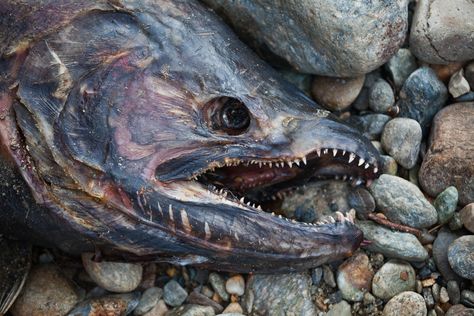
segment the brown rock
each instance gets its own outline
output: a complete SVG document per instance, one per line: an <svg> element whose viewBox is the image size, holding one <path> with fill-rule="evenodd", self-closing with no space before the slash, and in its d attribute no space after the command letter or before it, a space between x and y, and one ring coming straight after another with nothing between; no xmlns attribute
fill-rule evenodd
<svg viewBox="0 0 474 316"><path fill-rule="evenodd" d="M374 274L373 270L369 262L368 256L364 253L358 253L347 260L341 265L339 267L337 277L337 284L342 293L343 298L350 301L362 301L363 299L364 293L371 290L371 285Z"/></svg>
<svg viewBox="0 0 474 316"><path fill-rule="evenodd" d="M474 201L474 108L474 102L467 102L454 104L445 108L438 113L433 121L433 124L430 136L430 144L419 172L419 180L422 187L429 195L433 196L437 195L449 186L455 186L459 193L459 202L463 205Z"/></svg>
<svg viewBox="0 0 474 316"><path fill-rule="evenodd" d="M438 78L442 81L447 84L449 81L452 75L458 71L463 68L464 63L460 62L455 62L457 63L450 63L446 65L438 65L434 64L429 66L435 71L435 72Z"/></svg>
<svg viewBox="0 0 474 316"><path fill-rule="evenodd" d="M466 205L459 213L461 221L466 229L474 233L474 203L469 203L471 204Z"/></svg>
<svg viewBox="0 0 474 316"><path fill-rule="evenodd" d="M41 316L64 315L72 309L80 299L78 294L74 286L69 279L65 278L57 267L51 264L36 266L32 269L27 279L23 290L10 311L13 316Z"/></svg>
<svg viewBox="0 0 474 316"><path fill-rule="evenodd" d="M313 81L312 88L312 94L315 100L328 109L334 111L340 111L349 107L359 94L364 84L365 76L361 76L353 78L334 78L330 77L316 76Z"/></svg>

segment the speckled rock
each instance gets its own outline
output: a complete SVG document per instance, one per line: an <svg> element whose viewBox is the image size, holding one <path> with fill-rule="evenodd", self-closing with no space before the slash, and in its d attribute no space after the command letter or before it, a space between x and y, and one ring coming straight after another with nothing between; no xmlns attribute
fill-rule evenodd
<svg viewBox="0 0 474 316"><path fill-rule="evenodd" d="M177 307L170 311L166 313L166 316L213 316L216 314L215 313L212 307L208 306L195 305L191 304L187 304L179 307Z"/></svg>
<svg viewBox="0 0 474 316"><path fill-rule="evenodd" d="M474 280L474 235L467 235L461 237L457 239L449 246L448 253L448 259L451 266L456 273L462 277L470 280Z"/></svg>
<svg viewBox="0 0 474 316"><path fill-rule="evenodd" d="M432 196L436 196L449 186L455 186L459 194L459 201L461 205L465 205L474 201L474 155L472 154L474 151L474 128L474 102L468 103L460 103L449 106L439 112L433 122L433 126L430 136L430 143L419 172L419 178L420 184L424 191Z"/></svg>
<svg viewBox="0 0 474 316"><path fill-rule="evenodd" d="M341 111L348 108L356 98L360 92L363 86L365 77L364 76L360 76L352 78L335 78L331 77L315 76L312 85L312 96L322 106L332 111Z"/></svg>
<svg viewBox="0 0 474 316"><path fill-rule="evenodd" d="M209 5L226 18L243 39L261 53L270 51L277 61L284 60L300 72L340 77L351 77L367 73L385 63L398 49L402 44L406 35L408 13L406 0L391 1L376 0L369 2L358 0L353 1L339 0L329 2L320 0L298 1L279 1L267 0L245 1L219 0L203 0Z"/></svg>
<svg viewBox="0 0 474 316"><path fill-rule="evenodd" d="M351 316L351 307L349 303L343 300L338 303L331 306L330 307L329 311L327 312L325 316Z"/></svg>
<svg viewBox="0 0 474 316"><path fill-rule="evenodd" d="M213 272L209 274L209 282L211 285L213 289L224 301L228 301L229 299L229 295L226 291L225 286L225 281L223 277L219 274L215 272Z"/></svg>
<svg viewBox="0 0 474 316"><path fill-rule="evenodd" d="M151 310L144 314L144 316L164 316L169 310L164 300L159 300L158 302Z"/></svg>
<svg viewBox="0 0 474 316"><path fill-rule="evenodd" d="M454 240L461 236L458 234L460 233L454 232L445 227L439 231L437 236L433 244L433 248L432 252L435 263L438 270L446 280L450 280L461 281L460 277L453 271L449 263L448 258L448 248Z"/></svg>
<svg viewBox="0 0 474 316"><path fill-rule="evenodd" d="M227 280L225 285L227 293L232 294L239 296L243 296L245 289L245 281L242 275L236 275L231 277Z"/></svg>
<svg viewBox="0 0 474 316"><path fill-rule="evenodd" d="M44 265L38 265L32 268L27 278L22 291L16 300L9 312L14 316L37 316L64 315L75 306L76 303L81 299L72 282L64 276L56 266L52 264L46 264Z"/></svg>
<svg viewBox="0 0 474 316"><path fill-rule="evenodd" d="M383 211L386 216L394 222L399 223L418 228L423 228L433 226L437 221L437 214L435 209L425 198L423 194L417 186L406 180L399 177L383 174L376 180L372 184L369 189L376 202L377 209Z"/></svg>
<svg viewBox="0 0 474 316"><path fill-rule="evenodd" d="M95 262L93 259L94 253L83 253L82 258L83 266L93 281L103 288L111 292L122 293L130 292L136 289L141 281L143 269L140 264L117 262Z"/></svg>
<svg viewBox="0 0 474 316"><path fill-rule="evenodd" d="M311 277L306 273L295 273L291 274L284 274L268 275L258 274L249 276L247 287L242 306L247 314L258 315L306 315L311 316L316 314L310 290L311 282Z"/></svg>
<svg viewBox="0 0 474 316"><path fill-rule="evenodd" d="M369 107L375 112L382 113L386 113L394 105L395 101L394 93L389 83L382 79L378 79L370 89L369 94Z"/></svg>
<svg viewBox="0 0 474 316"><path fill-rule="evenodd" d="M89 299L78 304L73 310L68 313L68 316L83 316L122 315L128 315L135 309L139 302L140 293L136 292L127 293L103 296Z"/></svg>
<svg viewBox="0 0 474 316"><path fill-rule="evenodd" d="M467 205L462 209L459 211L461 221L465 228L474 233L474 203L471 203Z"/></svg>
<svg viewBox="0 0 474 316"><path fill-rule="evenodd" d="M390 230L390 229L380 226L371 221L359 221L355 224L363 231L365 238L372 242L367 248L368 250L381 253L386 256L392 258L396 258L409 261L423 261L429 258L426 250L414 235Z"/></svg>
<svg viewBox="0 0 474 316"><path fill-rule="evenodd" d="M371 283L374 273L368 257L365 253L357 253L339 266L337 274L337 285L342 294L342 296L345 300L352 301L363 301L364 293L371 290Z"/></svg>
<svg viewBox="0 0 474 316"><path fill-rule="evenodd" d="M448 1L440 0L418 0L410 34L410 50L420 59L429 63L440 64L444 64L457 61L466 61L474 58L474 24L472 18L474 15L474 6L470 0L452 0Z"/></svg>
<svg viewBox="0 0 474 316"><path fill-rule="evenodd" d="M382 299L387 300L400 293L406 291L415 291L415 280L416 276L415 271L409 263L399 260L392 259L383 265L376 273L372 282L372 293L376 296Z"/></svg>
<svg viewBox="0 0 474 316"><path fill-rule="evenodd" d="M152 287L147 289L143 292L139 302L137 306L134 311L134 315L142 315L151 310L158 302L161 298L163 294L163 290L161 288L157 287Z"/></svg>
<svg viewBox="0 0 474 316"><path fill-rule="evenodd" d="M433 204L438 214L438 224L444 224L450 221L453 216L455 212L458 201L458 193L456 188L452 186L447 188L437 196Z"/></svg>
<svg viewBox="0 0 474 316"><path fill-rule="evenodd" d="M454 280L451 280L447 282L447 288L449 299L452 304L458 304L460 301L460 290L458 282Z"/></svg>
<svg viewBox="0 0 474 316"><path fill-rule="evenodd" d="M394 297L389 301L388 301L383 310L383 316L427 316L427 311L424 299L420 294L411 291L407 291L399 294Z"/></svg>
<svg viewBox="0 0 474 316"><path fill-rule="evenodd" d="M450 307L445 316L474 316L474 308L468 308L461 304L457 304Z"/></svg>
<svg viewBox="0 0 474 316"><path fill-rule="evenodd" d="M178 282L174 280L169 280L171 281L167 282L163 289L163 298L166 303L167 304L174 307L179 306L185 301L188 295L186 291Z"/></svg>
<svg viewBox="0 0 474 316"><path fill-rule="evenodd" d="M379 140L382 133L387 122L391 120L390 116L383 114L366 114L364 115L354 115L349 118L349 123L357 127L365 136L371 140Z"/></svg>
<svg viewBox="0 0 474 316"><path fill-rule="evenodd" d="M397 52L394 56L391 57L389 61L385 64L385 68L388 72L397 90L399 90L402 86L405 81L409 76L413 72L417 69L417 65L416 58L412 54L409 49L401 48Z"/></svg>
<svg viewBox="0 0 474 316"><path fill-rule="evenodd" d="M413 72L406 80L399 94L399 99L396 103L400 110L399 117L406 117L416 120L420 125L425 136L429 131L429 126L436 113L445 105L448 98L448 92L446 86L438 78L433 70L428 67L422 67Z"/></svg>
<svg viewBox="0 0 474 316"><path fill-rule="evenodd" d="M463 69L461 69L453 75L450 79L448 86L448 90L451 95L455 98L456 98L469 92L470 90L470 86L468 82L464 76L464 72Z"/></svg>
<svg viewBox="0 0 474 316"><path fill-rule="evenodd" d="M385 126L382 134L381 141L384 150L398 162L402 166L407 169L413 168L416 164L420 148L422 137L422 131L418 122L412 119L406 118L396 118L389 121Z"/></svg>

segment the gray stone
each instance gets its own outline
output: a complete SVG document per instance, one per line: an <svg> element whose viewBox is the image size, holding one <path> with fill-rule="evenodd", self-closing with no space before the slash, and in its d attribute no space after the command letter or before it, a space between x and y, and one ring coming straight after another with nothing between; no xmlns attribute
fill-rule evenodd
<svg viewBox="0 0 474 316"><path fill-rule="evenodd" d="M186 299L188 295L186 291L178 282L174 280L171 280L165 284L163 294L163 298L166 303L167 304L173 307L180 306Z"/></svg>
<svg viewBox="0 0 474 316"><path fill-rule="evenodd" d="M302 91L308 96L311 96L311 91L312 79L313 79L311 75L301 73L290 70L284 69L278 69L279 73L288 81L290 82L297 87Z"/></svg>
<svg viewBox="0 0 474 316"><path fill-rule="evenodd" d="M334 288L336 287L336 280L334 276L334 274L330 266L328 265L324 265L323 268L323 278L326 284L331 287Z"/></svg>
<svg viewBox="0 0 474 316"><path fill-rule="evenodd" d="M163 294L163 290L161 288L157 287L153 287L146 289L143 293L137 306L134 311L134 315L142 315L151 310L158 302L161 298Z"/></svg>
<svg viewBox="0 0 474 316"><path fill-rule="evenodd" d="M414 235L390 230L390 229L380 226L370 221L359 221L355 224L363 231L365 238L372 242L367 248L368 250L381 253L387 257L400 259L410 261L423 261L429 258L426 250Z"/></svg>
<svg viewBox="0 0 474 316"><path fill-rule="evenodd" d="M468 290L463 290L461 293L461 303L468 307L473 307L474 309L474 291Z"/></svg>
<svg viewBox="0 0 474 316"><path fill-rule="evenodd" d="M471 89L472 90L474 90L474 62L470 62L464 69L465 69L464 74L465 77L468 82Z"/></svg>
<svg viewBox="0 0 474 316"><path fill-rule="evenodd" d="M229 299L229 295L226 290L225 287L225 281L223 277L219 274L215 272L212 272L209 276L209 281L213 289L224 301L228 301Z"/></svg>
<svg viewBox="0 0 474 316"><path fill-rule="evenodd" d="M245 281L242 275L236 275L231 277L227 280L225 285L227 293L232 294L239 296L243 296L245 289Z"/></svg>
<svg viewBox="0 0 474 316"><path fill-rule="evenodd" d="M341 111L347 109L352 104L359 94L363 86L365 77L364 76L360 76L352 78L335 78L331 77L315 76L312 85L312 96L318 103L327 109L333 111Z"/></svg>
<svg viewBox="0 0 474 316"><path fill-rule="evenodd" d="M415 280L416 276L415 271L409 263L402 261L392 259L383 265L380 270L377 271L372 282L372 293L376 296L384 300L387 300L400 293L406 291L415 291Z"/></svg>
<svg viewBox="0 0 474 316"><path fill-rule="evenodd" d="M177 307L170 311L166 313L166 316L214 316L215 314L213 307L207 306L195 305L191 304L187 304L179 307Z"/></svg>
<svg viewBox="0 0 474 316"><path fill-rule="evenodd" d="M364 135L371 140L379 140L382 133L387 122L391 120L390 116L383 114L367 114L365 115L354 115L349 118L349 123L357 127Z"/></svg>
<svg viewBox="0 0 474 316"><path fill-rule="evenodd" d="M414 167L417 161L422 138L422 131L418 122L412 119L406 118L396 118L389 121L385 126L382 134L381 141L384 150L398 162L402 166L407 169L410 169Z"/></svg>
<svg viewBox="0 0 474 316"><path fill-rule="evenodd" d="M431 288L432 295L435 301L435 302L439 302L440 294L440 286L436 283L434 283Z"/></svg>
<svg viewBox="0 0 474 316"><path fill-rule="evenodd" d="M83 265L87 273L96 284L109 291L119 293L126 293L135 290L138 286L142 278L143 267L139 264L120 262L106 262L108 261L97 262L93 260L94 254L92 253L82 253L82 259Z"/></svg>
<svg viewBox="0 0 474 316"><path fill-rule="evenodd" d="M399 294L390 299L385 306L383 310L383 316L427 316L427 311L424 299L420 294L411 291L407 291Z"/></svg>
<svg viewBox="0 0 474 316"><path fill-rule="evenodd" d="M433 204L438 214L438 223L443 224L447 223L453 217L458 201L458 194L457 190L453 185L447 188L437 196Z"/></svg>
<svg viewBox="0 0 474 316"><path fill-rule="evenodd" d="M371 283L374 273L368 257L365 253L358 252L339 266L337 274L337 285L342 294L342 296L345 300L352 301L362 301L364 297L364 293L370 291Z"/></svg>
<svg viewBox="0 0 474 316"><path fill-rule="evenodd" d="M406 80L399 94L399 99L397 102L400 112L399 113L399 117L406 117L416 120L421 126L424 135L428 134L429 130L429 126L436 113L445 105L448 98L448 92L446 87L438 78L435 72L430 67L422 67L413 72Z"/></svg>
<svg viewBox="0 0 474 316"><path fill-rule="evenodd" d="M457 239L449 246L448 251L448 257L449 263L455 272L462 277L470 280L474 280L474 255L473 257L474 249L474 235L467 235L461 237Z"/></svg>
<svg viewBox="0 0 474 316"><path fill-rule="evenodd" d="M314 306L310 289L311 287L311 279L308 273L294 273L292 274L285 274L267 275L259 274L251 275L247 282L247 287L242 306L246 314L255 315L316 315L316 311Z"/></svg>
<svg viewBox="0 0 474 316"><path fill-rule="evenodd" d="M394 93L389 83L383 79L379 79L370 89L369 94L369 106L374 112L383 113L388 112L390 108L394 105L395 101Z"/></svg>
<svg viewBox="0 0 474 316"><path fill-rule="evenodd" d="M461 221L465 228L470 231L474 233L474 203L471 203L467 205L462 209L461 209L459 213Z"/></svg>
<svg viewBox="0 0 474 316"><path fill-rule="evenodd" d="M397 175L398 167L398 165L396 161L391 156L385 155L381 155L381 161L382 163L381 170L383 174L387 174L395 176Z"/></svg>
<svg viewBox="0 0 474 316"><path fill-rule="evenodd" d="M383 211L387 218L394 222L399 223L418 228L424 228L429 227L437 222L437 214L435 209L426 199L418 187L406 180L395 176L383 174L368 188L375 200L377 209Z"/></svg>
<svg viewBox="0 0 474 316"><path fill-rule="evenodd" d="M385 68L390 75L397 90L399 90L402 86L405 81L409 76L413 72L417 69L417 65L416 58L412 54L409 49L401 48L397 52L394 56L391 57L389 61L385 64Z"/></svg>
<svg viewBox="0 0 474 316"><path fill-rule="evenodd" d="M329 311L326 314L326 316L351 316L351 307L348 302L347 302L343 300L342 301L338 303L331 306L330 307Z"/></svg>
<svg viewBox="0 0 474 316"><path fill-rule="evenodd" d="M375 0L369 2L360 0L348 1L344 0L328 1L319 0L299 1L279 1L267 0L245 1L221 0L203 0L229 21L241 38L261 53L270 51L276 60L284 60L300 72L339 77L351 77L367 73L385 63L398 49L402 44L406 35L408 23L407 1L402 0L392 1Z"/></svg>
<svg viewBox="0 0 474 316"><path fill-rule="evenodd" d="M143 315L146 316L165 316L165 315L169 310L165 302L162 299L158 301L158 302L150 311Z"/></svg>
<svg viewBox="0 0 474 316"><path fill-rule="evenodd" d="M449 220L449 225L448 225L450 229L454 231L457 230L461 229L463 226L463 222L462 224L461 218L459 213L454 213L450 221Z"/></svg>
<svg viewBox="0 0 474 316"><path fill-rule="evenodd" d="M424 289L423 287L422 293L425 303L428 308L428 309L432 309L434 307L435 303L432 293L431 289L429 287L425 287Z"/></svg>
<svg viewBox="0 0 474 316"><path fill-rule="evenodd" d="M448 86L449 93L455 98L456 98L469 92L470 90L470 86L468 82L464 76L464 72L462 68L460 70L451 76Z"/></svg>
<svg viewBox="0 0 474 316"><path fill-rule="evenodd" d="M470 0L418 0L412 24L410 36L410 49L418 58L426 62L436 64L445 64L458 61L466 61L474 58L474 23L471 22L474 15L474 6Z"/></svg>
<svg viewBox="0 0 474 316"><path fill-rule="evenodd" d="M354 209L358 215L365 218L368 214L374 212L375 208L375 203L374 199L370 193L366 188L361 187L357 187L350 191L348 197L348 204L350 209Z"/></svg>
<svg viewBox="0 0 474 316"><path fill-rule="evenodd" d="M317 267L312 270L311 276L313 284L313 285L318 286L319 286L323 277L323 270L321 267Z"/></svg>
<svg viewBox="0 0 474 316"><path fill-rule="evenodd" d="M439 301L442 305L443 304L447 303L450 299L448 291L445 287L441 287L440 290L439 297Z"/></svg>
<svg viewBox="0 0 474 316"><path fill-rule="evenodd" d="M69 311L68 316L79 316L112 315L130 315L133 310L135 309L139 302L140 296L140 292L133 292L131 293L125 293L95 297L89 299L81 302L75 306L73 310ZM38 316L43 315L65 315L63 314L29 314Z"/></svg>
<svg viewBox="0 0 474 316"><path fill-rule="evenodd" d="M216 313L220 313L223 312L224 308L223 306L205 295L198 292L197 288L195 288L189 295L186 300L186 303L191 304L195 304L205 306L209 306L213 307L213 308Z"/></svg>
<svg viewBox="0 0 474 316"><path fill-rule="evenodd" d="M446 228L442 228L439 232L433 244L433 248L432 252L435 263L438 270L443 276L447 280L451 280L460 281L460 277L453 271L449 263L448 258L448 248L455 239L459 237L458 233L453 232Z"/></svg>
<svg viewBox="0 0 474 316"><path fill-rule="evenodd" d="M445 316L474 316L474 309L465 307L465 306L461 304L457 304L450 307Z"/></svg>
<svg viewBox="0 0 474 316"><path fill-rule="evenodd" d="M474 201L474 141L474 102L468 103L459 103L443 108L435 117L431 131L430 138L430 143L419 172L419 178L420 184L424 191L432 196L436 196L449 186L455 186L458 191L460 204L465 205Z"/></svg>
<svg viewBox="0 0 474 316"><path fill-rule="evenodd" d="M369 107L369 93L370 89L372 86L377 80L382 78L380 68L379 68L367 74L366 74L363 88L353 103L351 107L359 111L364 111L368 109Z"/></svg>
<svg viewBox="0 0 474 316"><path fill-rule="evenodd" d="M447 290L450 302L453 304L458 304L460 301L460 290L458 282L454 280L451 280L447 282Z"/></svg>

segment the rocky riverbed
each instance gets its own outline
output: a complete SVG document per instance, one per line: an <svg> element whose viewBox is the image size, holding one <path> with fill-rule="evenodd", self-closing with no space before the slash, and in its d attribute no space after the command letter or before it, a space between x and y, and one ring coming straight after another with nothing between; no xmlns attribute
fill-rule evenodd
<svg viewBox="0 0 474 316"><path fill-rule="evenodd" d="M401 1L352 1L342 0L329 4L316 0L302 3L257 1L253 11L235 1L205 0L234 27L237 33L277 68L286 79L292 82L323 106L357 127L372 141L383 157L382 175L369 186L356 187L339 179L327 180L312 184L285 197L281 205L281 214L299 221L316 222L337 211L344 212L354 209L357 215L356 225L363 231L367 243L347 260L292 274L245 275L155 263L125 263L100 261L91 253L84 253L81 258L72 258L50 249L35 249L32 268L22 291L9 313L14 316L57 315L91 316L106 315L186 316L211 315L402 315L439 316L474 315L474 22L474 2L466 0L435 0ZM290 14L282 16L265 14L277 9ZM271 18L279 25L276 29L263 17ZM283 65L291 65L293 69L283 69Z"/></svg>

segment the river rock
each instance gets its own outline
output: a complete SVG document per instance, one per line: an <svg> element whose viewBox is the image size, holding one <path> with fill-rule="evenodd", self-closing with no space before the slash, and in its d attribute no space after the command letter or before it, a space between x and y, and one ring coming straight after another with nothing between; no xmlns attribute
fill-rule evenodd
<svg viewBox="0 0 474 316"><path fill-rule="evenodd" d="M372 278L374 274L368 256L364 253L357 253L339 266L337 274L337 285L342 294L342 296L345 300L352 301L363 301L364 293L370 291Z"/></svg>
<svg viewBox="0 0 474 316"><path fill-rule="evenodd" d="M438 214L438 224L444 224L450 221L453 216L455 212L458 201L458 193L456 188L452 186L447 188L437 196L433 204Z"/></svg>
<svg viewBox="0 0 474 316"><path fill-rule="evenodd" d="M378 79L370 89L369 94L369 108L375 112L384 113L388 112L390 108L394 105L395 101L394 93L389 83L382 79Z"/></svg>
<svg viewBox="0 0 474 316"><path fill-rule="evenodd" d="M225 285L225 281L223 277L219 274L215 272L212 272L209 276L209 282L211 285L213 289L224 301L228 301L229 299L229 295L226 290Z"/></svg>
<svg viewBox="0 0 474 316"><path fill-rule="evenodd" d="M117 262L109 262L105 261L101 262L97 262L93 261L94 253L82 253L82 259L83 265L87 273L96 284L109 291L119 293L131 292L137 288L141 280L143 270L140 264Z"/></svg>
<svg viewBox="0 0 474 316"><path fill-rule="evenodd" d="M383 316L427 316L427 311L424 299L420 294L411 291L407 291L399 294L395 296L389 301L388 301L383 310Z"/></svg>
<svg viewBox="0 0 474 316"><path fill-rule="evenodd" d="M428 259L428 253L415 236L411 234L391 230L387 228L378 225L371 221L357 221L356 225L363 231L365 238L371 241L371 244L367 246L368 250L381 253L386 256L392 258L396 258L404 260L417 262Z"/></svg>
<svg viewBox="0 0 474 316"><path fill-rule="evenodd" d="M312 96L319 104L331 111L341 111L347 109L357 97L363 87L365 76L360 76L352 78L336 78L320 76L315 76L312 85Z"/></svg>
<svg viewBox="0 0 474 316"><path fill-rule="evenodd" d="M415 291L415 281L416 276L415 271L409 263L399 260L392 259L383 265L376 273L372 282L372 293L376 296L384 300L387 300L400 293L406 291Z"/></svg>
<svg viewBox="0 0 474 316"><path fill-rule="evenodd" d="M385 126L382 134L381 141L384 150L398 162L402 166L407 169L410 169L414 167L417 161L422 138L422 131L418 122L412 119L406 118L394 118L388 122Z"/></svg>
<svg viewBox="0 0 474 316"><path fill-rule="evenodd" d="M245 288L245 281L242 275L236 275L231 277L227 280L225 285L226 289L226 290L229 294L233 294L238 296L242 296L244 294Z"/></svg>
<svg viewBox="0 0 474 316"><path fill-rule="evenodd" d="M428 150L423 160L419 173L419 178L420 184L424 191L432 196L436 196L449 186L455 186L459 194L459 201L462 206L474 201L474 128L474 102L467 103L459 103L448 106L439 112L433 122Z"/></svg>
<svg viewBox="0 0 474 316"><path fill-rule="evenodd" d="M415 71L408 77L399 93L399 99L397 102L400 112L399 113L399 117L406 117L416 120L420 125L425 136L429 131L429 126L436 113L445 105L448 98L448 92L446 86L438 78L435 72L430 67L421 67Z"/></svg>
<svg viewBox="0 0 474 316"><path fill-rule="evenodd" d="M469 84L470 88L474 91L474 62L470 62L464 69L464 75Z"/></svg>
<svg viewBox="0 0 474 316"><path fill-rule="evenodd" d="M179 306L185 301L188 295L186 291L178 282L174 280L169 280L171 281L167 282L163 289L163 298L166 303L167 304L174 307Z"/></svg>
<svg viewBox="0 0 474 316"><path fill-rule="evenodd" d="M385 174L396 176L397 174L398 169L398 165L396 161L390 156L386 155L382 155L380 156L381 160L381 171L384 175Z"/></svg>
<svg viewBox="0 0 474 316"><path fill-rule="evenodd" d="M144 316L165 316L165 315L169 310L164 300L159 300L158 302L151 310L144 314Z"/></svg>
<svg viewBox="0 0 474 316"><path fill-rule="evenodd" d="M449 263L455 272L462 277L470 280L474 280L474 255L473 257L474 249L474 235L467 235L461 237L457 239L449 246L448 251L448 257Z"/></svg>
<svg viewBox="0 0 474 316"><path fill-rule="evenodd" d="M474 316L474 308L468 308L461 304L457 304L450 307L445 316Z"/></svg>
<svg viewBox="0 0 474 316"><path fill-rule="evenodd" d="M311 277L306 273L294 273L290 274L281 274L269 275L257 274L249 276L246 292L243 301L243 307L247 314L256 315L316 315L315 308L310 290L311 284Z"/></svg>
<svg viewBox="0 0 474 316"><path fill-rule="evenodd" d="M364 115L354 115L349 118L349 123L358 128L365 136L371 140L379 140L384 128L387 123L391 119L390 116L383 114L366 114Z"/></svg>
<svg viewBox="0 0 474 316"><path fill-rule="evenodd" d="M177 307L170 311L166 313L166 316L214 316L215 314L213 307L207 306L195 305L191 304L187 304L179 307Z"/></svg>
<svg viewBox="0 0 474 316"><path fill-rule="evenodd" d="M461 221L465 228L470 231L474 233L474 203L471 203L467 205L459 212Z"/></svg>
<svg viewBox="0 0 474 316"><path fill-rule="evenodd" d="M158 302L161 298L163 294L163 290L161 288L157 287L151 287L144 291L137 306L134 311L134 315L142 315L151 310Z"/></svg>
<svg viewBox="0 0 474 316"><path fill-rule="evenodd" d="M459 97L469 92L470 90L470 86L468 82L464 76L464 72L463 69L461 69L453 75L450 79L448 87L448 89L451 95L455 98Z"/></svg>
<svg viewBox="0 0 474 316"><path fill-rule="evenodd" d="M443 227L439 232L433 244L432 252L435 263L438 270L446 280L461 281L460 277L453 271L449 263L448 258L448 248L454 240L460 237L459 233L452 232L452 231L445 227Z"/></svg>
<svg viewBox="0 0 474 316"><path fill-rule="evenodd" d="M343 300L342 301L338 303L331 306L328 312L327 312L325 316L351 316L351 307L349 303Z"/></svg>
<svg viewBox="0 0 474 316"><path fill-rule="evenodd" d="M63 275L59 269L54 264L35 265L31 270L27 278L23 289L10 310L10 313L14 316L35 316L58 315L64 315L75 306L80 299L79 295L71 281Z"/></svg>
<svg viewBox="0 0 474 316"><path fill-rule="evenodd" d="M419 0L415 9L410 36L410 49L418 58L426 62L436 64L445 64L458 61L466 61L474 58L474 24L472 18L474 15L474 6L471 0L452 0L448 1L440 0Z"/></svg>
<svg viewBox="0 0 474 316"><path fill-rule="evenodd" d="M437 221L437 214L435 209L425 198L423 194L417 186L406 180L392 175L383 174L376 180L372 184L369 189L376 202L377 209L383 212L391 221L418 228L425 228L434 225Z"/></svg>
<svg viewBox="0 0 474 316"><path fill-rule="evenodd" d="M97 297L81 302L71 311L66 315L71 316L86 316L119 315L128 315L135 309L139 302L140 295L137 291L132 293L127 293L103 296L104 297Z"/></svg>
<svg viewBox="0 0 474 316"><path fill-rule="evenodd" d="M416 58L412 54L409 49L405 48L400 48L395 55L391 57L389 61L385 64L385 68L388 72L395 86L397 91L400 89L405 81L409 76L409 75L417 69L417 65Z"/></svg>
<svg viewBox="0 0 474 316"><path fill-rule="evenodd" d="M343 0L327 1L319 0L297 1L277 1L267 0L245 1L221 0L203 0L212 8L222 15L245 41L262 54L270 52L279 64L284 60L300 72L339 77L353 77L367 73L385 63L399 48L403 44L406 34L408 22L407 0L386 1L376 0L370 2L359 0L349 1Z"/></svg>

